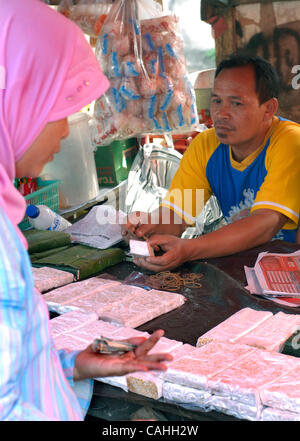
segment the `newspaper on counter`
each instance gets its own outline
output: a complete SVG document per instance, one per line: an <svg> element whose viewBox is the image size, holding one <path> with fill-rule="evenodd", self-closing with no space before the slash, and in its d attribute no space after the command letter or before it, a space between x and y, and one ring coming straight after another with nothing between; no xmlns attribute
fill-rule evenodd
<svg viewBox="0 0 300 441"><path fill-rule="evenodd" d="M259 254L254 267L252 268L244 267L248 285L247 287L252 294L259 295L275 301L278 303L285 304L289 306L300 306L300 250L295 252L282 254L264 252Z"/></svg>
<svg viewBox="0 0 300 441"><path fill-rule="evenodd" d="M121 211L116 211L115 208L110 205L100 205L92 208L86 216L69 227L64 231L69 234L70 234L72 242L79 243L101 249L107 249L122 241L121 226L124 221L126 214Z"/></svg>

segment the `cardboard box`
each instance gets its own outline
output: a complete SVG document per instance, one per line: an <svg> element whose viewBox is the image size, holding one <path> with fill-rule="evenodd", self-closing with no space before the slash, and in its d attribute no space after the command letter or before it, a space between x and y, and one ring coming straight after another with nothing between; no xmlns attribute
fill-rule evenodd
<svg viewBox="0 0 300 441"><path fill-rule="evenodd" d="M138 151L138 142L136 138L129 138L131 139L113 141L110 145L102 146L98 146L95 152L95 160L99 185L101 187L112 187L117 185L127 179L130 170L133 162Z"/></svg>

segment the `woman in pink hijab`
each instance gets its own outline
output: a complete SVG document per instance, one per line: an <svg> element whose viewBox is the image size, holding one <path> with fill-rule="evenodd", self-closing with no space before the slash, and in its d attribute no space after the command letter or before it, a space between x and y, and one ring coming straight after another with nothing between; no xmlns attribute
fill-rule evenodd
<svg viewBox="0 0 300 441"><path fill-rule="evenodd" d="M119 356L95 355L90 346L82 351L56 351L49 330L48 311L40 293L34 290L30 261L26 249L26 240L17 226L24 216L26 202L13 185L14 177L37 176L46 164L60 148L60 140L67 136L69 131L67 117L97 98L107 90L109 84L83 34L76 25L39 0L0 0L0 205L0 420L82 420L88 408L92 392L92 378L115 375L122 375L136 370L165 369L162 361L172 359L168 354L147 355L149 351L164 333L158 330L148 339L135 339L130 341L138 345L135 351Z"/></svg>

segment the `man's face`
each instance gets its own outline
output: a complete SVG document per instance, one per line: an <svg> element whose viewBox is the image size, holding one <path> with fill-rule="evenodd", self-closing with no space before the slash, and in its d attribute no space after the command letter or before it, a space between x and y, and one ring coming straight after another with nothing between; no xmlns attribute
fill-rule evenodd
<svg viewBox="0 0 300 441"><path fill-rule="evenodd" d="M265 129L266 115L265 117L266 104L260 105L258 97L255 90L255 75L252 65L223 69L215 80L211 104L211 115L216 133L221 142L225 144L229 144L237 149L241 149L248 150L253 145L253 150L258 149L257 140L261 138L262 133Z"/></svg>

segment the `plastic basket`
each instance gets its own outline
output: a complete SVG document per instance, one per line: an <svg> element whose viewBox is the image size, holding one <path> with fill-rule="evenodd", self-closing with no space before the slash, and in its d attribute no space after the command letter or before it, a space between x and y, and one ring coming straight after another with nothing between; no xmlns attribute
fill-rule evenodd
<svg viewBox="0 0 300 441"><path fill-rule="evenodd" d="M42 180L41 178L37 178L37 186L40 187L38 190L26 196L25 195L26 204L29 205L33 204L34 205L45 205L54 211L58 212L59 208L59 184L62 182L58 180ZM25 230L31 228L28 216L25 216L22 221L19 225L19 228L24 231Z"/></svg>

